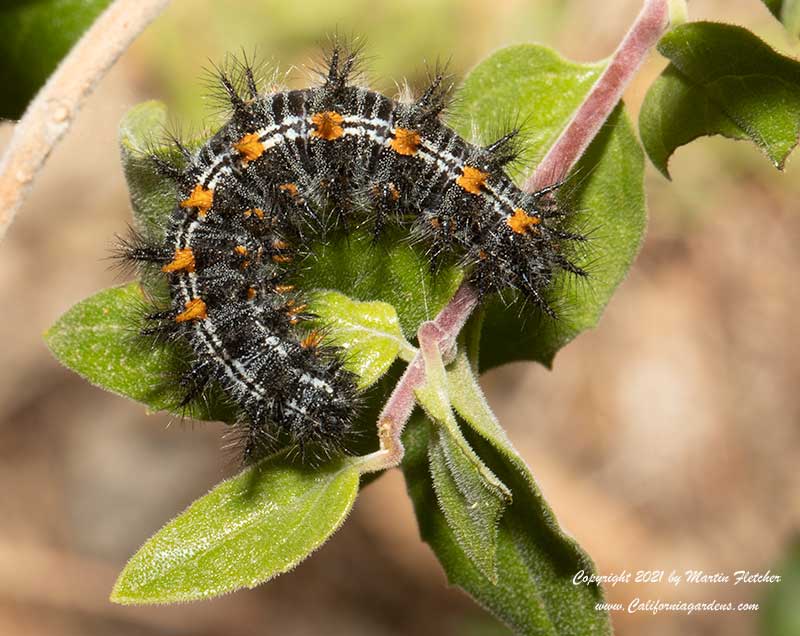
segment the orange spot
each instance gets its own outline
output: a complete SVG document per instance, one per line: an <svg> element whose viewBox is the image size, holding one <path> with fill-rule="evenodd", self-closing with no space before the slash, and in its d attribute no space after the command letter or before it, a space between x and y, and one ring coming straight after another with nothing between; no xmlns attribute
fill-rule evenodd
<svg viewBox="0 0 800 636"><path fill-rule="evenodd" d="M529 229L539 224L540 222L540 218L528 215L526 211L521 208L516 208L513 215L506 218L506 223L516 234L526 234Z"/></svg>
<svg viewBox="0 0 800 636"><path fill-rule="evenodd" d="M439 229L441 227L441 223L439 219L437 218L431 218L429 222L431 226L435 229Z"/></svg>
<svg viewBox="0 0 800 636"><path fill-rule="evenodd" d="M485 250L481 249L478 254L479 258L479 259L484 260L488 257L488 255Z"/></svg>
<svg viewBox="0 0 800 636"><path fill-rule="evenodd" d="M300 342L300 346L307 349L314 349L319 346L322 340L322 335L317 331L312 331Z"/></svg>
<svg viewBox="0 0 800 636"><path fill-rule="evenodd" d="M197 208L199 216L204 217L213 205L213 190L207 188L197 183L187 199L181 201L179 205L184 208Z"/></svg>
<svg viewBox="0 0 800 636"><path fill-rule="evenodd" d="M469 193L477 195L481 194L482 188L490 174L473 167L465 165L462 170L462 175L456 181L457 185Z"/></svg>
<svg viewBox="0 0 800 636"><path fill-rule="evenodd" d="M337 112L333 111L326 111L313 114L311 118L312 123L315 129L311 132L311 136L319 138L328 141L336 140L344 135L344 129L342 126L343 120L343 116Z"/></svg>
<svg viewBox="0 0 800 636"><path fill-rule="evenodd" d="M234 249L233 251L238 254L242 256L245 256L248 252L247 248L245 246L241 245L237 245Z"/></svg>
<svg viewBox="0 0 800 636"><path fill-rule="evenodd" d="M279 186L279 191L287 192L293 197L297 196L299 192L297 185L293 183L285 183Z"/></svg>
<svg viewBox="0 0 800 636"><path fill-rule="evenodd" d="M396 152L401 155L411 156L415 155L421 142L421 138L418 132L410 129L400 128L396 128L394 132L394 137L390 143L390 147Z"/></svg>
<svg viewBox="0 0 800 636"><path fill-rule="evenodd" d="M207 307L205 302L200 298L195 298L188 301L185 306L185 310L175 318L175 322L184 322L199 319L203 320L207 318Z"/></svg>
<svg viewBox="0 0 800 636"><path fill-rule="evenodd" d="M285 241L281 239L274 239L272 242L272 247L275 249L285 249L289 247L289 244Z"/></svg>
<svg viewBox="0 0 800 636"><path fill-rule="evenodd" d="M257 133L250 133L243 136L237 143L233 144L233 148L242 155L242 164L246 166L248 163L257 159L264 153L264 148Z"/></svg>
<svg viewBox="0 0 800 636"><path fill-rule="evenodd" d="M286 255L276 254L271 256L271 260L276 263L289 263L293 260L291 255Z"/></svg>
<svg viewBox="0 0 800 636"><path fill-rule="evenodd" d="M295 316L303 312L307 308L307 304L295 305L294 301L290 301L286 303L287 314L291 316Z"/></svg>
<svg viewBox="0 0 800 636"><path fill-rule="evenodd" d="M247 298L248 300L252 300L256 297L257 293L255 288L253 287L249 287L247 291Z"/></svg>
<svg viewBox="0 0 800 636"><path fill-rule="evenodd" d="M249 209L245 210L243 214L247 218L254 215L259 219L263 219L265 214L263 210L259 208L255 208L253 209Z"/></svg>
<svg viewBox="0 0 800 636"><path fill-rule="evenodd" d="M398 188L397 188L395 184L390 182L388 185L388 189L391 196L394 201L398 201L400 197L400 193Z"/></svg>
<svg viewBox="0 0 800 636"><path fill-rule="evenodd" d="M295 285L278 285L274 288L277 293L278 293L282 294L291 292L295 289Z"/></svg>
<svg viewBox="0 0 800 636"><path fill-rule="evenodd" d="M195 261L193 252L191 248L183 248L181 249L176 249L175 254L172 261L162 267L162 272L168 273L180 271L193 272L195 271Z"/></svg>

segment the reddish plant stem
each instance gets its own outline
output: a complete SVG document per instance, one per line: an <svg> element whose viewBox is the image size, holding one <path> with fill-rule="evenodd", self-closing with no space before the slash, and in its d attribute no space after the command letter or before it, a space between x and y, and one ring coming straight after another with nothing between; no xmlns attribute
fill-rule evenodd
<svg viewBox="0 0 800 636"><path fill-rule="evenodd" d="M620 100L625 89L652 47L657 43L669 24L669 0L646 0L643 8L612 57L608 65L588 94L560 136L531 176L524 182L523 189L529 192L536 191L563 180L575 163L582 155Z"/></svg>
<svg viewBox="0 0 800 636"><path fill-rule="evenodd" d="M620 100L624 90L649 51L657 42L669 23L668 0L646 0L643 9L615 52L609 64L554 145L522 188L528 191L535 191L562 180L583 153ZM378 422L380 450L361 459L359 464L363 473L397 466L402 460L404 452L401 437L404 428L415 406L415 390L426 382L426 373L422 350L432 346L438 347L446 361L453 355L458 335L479 302L478 293L465 281L434 320L422 323L418 331L420 350L409 364L382 410Z"/></svg>
<svg viewBox="0 0 800 636"><path fill-rule="evenodd" d="M461 285L449 303L444 307L433 321L427 321L421 324L417 333L420 350L409 364L386 403L378 419L378 430L380 442L380 450L363 458L359 464L362 473L380 470L398 465L403 458L404 450L400 437L416 403L415 390L423 385L426 380L425 362L422 351L430 347L437 347L446 360L455 352L456 338L479 301L479 297L472 287L465 283Z"/></svg>

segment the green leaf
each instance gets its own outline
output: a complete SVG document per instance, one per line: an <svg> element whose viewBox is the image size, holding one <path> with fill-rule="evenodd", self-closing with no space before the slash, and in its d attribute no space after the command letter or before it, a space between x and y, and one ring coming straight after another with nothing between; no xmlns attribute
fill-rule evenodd
<svg viewBox="0 0 800 636"><path fill-rule="evenodd" d="M136 105L126 113L120 125L119 136L122 164L128 187L133 211L134 228L150 239L161 240L171 211L175 208L178 195L176 184L158 173L150 156L153 151L157 149L161 152L176 152L166 147L159 147L158 136L165 128L167 120L166 106L160 102L153 100Z"/></svg>
<svg viewBox="0 0 800 636"><path fill-rule="evenodd" d="M265 460L217 486L158 532L132 557L115 584L111 597L112 601L124 604L168 603L214 597L245 587L250 588L291 569L321 545L340 527L353 505L359 487L359 473L352 463L341 461L315 468L293 465L280 454Z"/></svg>
<svg viewBox="0 0 800 636"><path fill-rule="evenodd" d="M514 463L471 431L464 431L469 443L492 471L513 492L513 499L500 520L497 537L497 580L496 585L468 558L450 524L438 506L436 493L428 468L427 448L433 443L434 427L425 417L415 416L409 424L403 438L406 449L403 468L408 490L413 502L422 538L430 545L443 567L450 583L460 587L517 633L532 636L603 635L612 633L608 615L594 607L603 600L602 590L597 586L573 585L572 578L579 571L594 572L594 565L578 545L561 531L529 474L522 474Z"/></svg>
<svg viewBox="0 0 800 636"><path fill-rule="evenodd" d="M432 351L425 351L426 383L415 391L418 400L430 417L437 425L428 452L432 481L439 505L460 546L485 577L494 584L497 580L496 548L498 521L512 498L510 491L479 458L464 438L450 407L450 400L445 369L437 348Z"/></svg>
<svg viewBox="0 0 800 636"><path fill-rule="evenodd" d="M451 404L456 411L475 432L485 439L517 467L522 474L528 474L527 468L513 447L505 431L499 423L490 408L480 388L474 369L469 360L468 348L461 347L454 361L448 366L446 379Z"/></svg>
<svg viewBox="0 0 800 636"><path fill-rule="evenodd" d="M415 502L423 535L439 557L451 582L463 587L481 604L518 631L525 634L556 633L610 633L607 614L594 611L594 604L602 600L601 588L575 589L563 580L583 568L588 574L595 571L593 564L577 543L561 531L553 514L540 492L529 470L514 448L486 402L469 361L471 345L467 344L447 368L448 392L452 405L470 428L467 436L479 436L483 441L473 444L483 458L511 488L515 500L499 527L498 546L498 569L500 576L496 587L490 586L468 567L449 534L441 528L441 521L427 509L427 485L413 482L414 472L406 471L410 493L418 493ZM570 631L565 622L560 628L552 620L555 631L550 631L544 616L550 608L558 607L559 603L573 608L576 618L586 629ZM541 576L543 562L551 570L551 575ZM520 600L527 597L532 600L530 608ZM563 566L564 561L573 563L570 567Z"/></svg>
<svg viewBox="0 0 800 636"><path fill-rule="evenodd" d="M757 145L778 169L783 169L786 159L796 145L800 131L800 63L779 54L748 30L737 26L707 22L693 22L676 27L664 36L657 47L672 63L649 89L640 112L639 124L640 134L647 153L657 168L668 178L667 162L677 148L701 136L720 135L736 139L748 139Z"/></svg>
<svg viewBox="0 0 800 636"><path fill-rule="evenodd" d="M491 472L484 468L480 473L476 468L476 463L483 465L466 443L458 444L445 428L437 427L427 452L433 484L439 505L461 548L488 580L494 584L498 581L496 555L497 531L500 518L511 499L511 492L496 477L493 484L484 480L482 473Z"/></svg>
<svg viewBox="0 0 800 636"><path fill-rule="evenodd" d="M487 304L481 347L481 370L516 360L536 360L549 366L558 350L582 331L595 325L609 299L629 268L639 248L645 225L645 205L643 185L643 155L626 116L618 107L577 165L564 188L569 205L581 212L574 217L578 230L590 234L585 256L577 259L579 263L588 263L589 281L578 281L565 274L546 295L560 315L555 321L543 315L539 309L523 302L496 298ZM553 143L602 71L603 64L582 65L567 61L548 48L536 45L519 45L500 50L479 64L466 79L454 118L463 134L467 134L473 126L489 131L496 129L496 122L512 116L524 124L530 147L528 156L541 158Z"/></svg>
<svg viewBox="0 0 800 636"><path fill-rule="evenodd" d="M30 0L4 2L0 11L0 74L3 78L3 89L0 95L0 118L16 119L20 117L28 103L74 44L100 13L110 4L110 0Z"/></svg>
<svg viewBox="0 0 800 636"><path fill-rule="evenodd" d="M762 628L759 633L763 636L795 636L800 633L800 606L797 601L800 597L800 538L796 537L787 552L775 573L781 577L780 581L760 584L764 598L760 614Z"/></svg>
<svg viewBox="0 0 800 636"><path fill-rule="evenodd" d="M132 283L127 285L104 290L75 305L60 318L44 335L47 346L59 361L96 386L143 403L154 411L161 410L174 411L183 397L170 387L176 383L166 381L170 375L174 377L180 373L183 357L177 347L150 346L137 334L143 321L146 301L139 284ZM206 402L199 402L186 409L185 415L198 419L231 421L230 411L213 399Z"/></svg>
<svg viewBox="0 0 800 636"><path fill-rule="evenodd" d="M800 36L800 0L763 0L764 3L775 17L782 22L787 31L794 36Z"/></svg>
<svg viewBox="0 0 800 636"><path fill-rule="evenodd" d="M463 272L453 265L443 266L433 273L424 248L412 245L406 233L396 228L387 230L381 240L376 242L369 232L357 230L345 235L338 234L309 248L313 256L304 263L296 281L302 290L327 289L339 291L351 298L366 301L381 301L392 305L396 310L402 331L406 338L414 338L419 325L424 321L433 319L454 294L463 278Z"/></svg>
<svg viewBox="0 0 800 636"><path fill-rule="evenodd" d="M526 146L524 156L527 166L534 166L547 152L604 69L605 63L581 64L568 61L548 47L532 44L522 44L501 49L479 63L468 75L461 86L448 123L468 139L475 136L474 131L477 126L479 142L493 141L493 135L503 134L497 127L505 122L517 122L521 127ZM526 164L515 162L510 172L512 177L526 176Z"/></svg>
<svg viewBox="0 0 800 636"><path fill-rule="evenodd" d="M414 354L414 349L403 337L396 311L391 305L381 302L364 302L354 301L340 293L331 291L321 291L312 295L308 309L319 318L314 322L330 336L325 341L343 348L347 368L359 376L359 388L365 389L373 384L386 373L399 353L409 360Z"/></svg>
<svg viewBox="0 0 800 636"><path fill-rule="evenodd" d="M653 164L665 177L669 178L668 162L674 150L702 136L720 135L733 139L748 139L747 133L735 124L708 96L699 86L692 84L674 65L669 65L650 87L640 110L639 123L641 137L646 151Z"/></svg>

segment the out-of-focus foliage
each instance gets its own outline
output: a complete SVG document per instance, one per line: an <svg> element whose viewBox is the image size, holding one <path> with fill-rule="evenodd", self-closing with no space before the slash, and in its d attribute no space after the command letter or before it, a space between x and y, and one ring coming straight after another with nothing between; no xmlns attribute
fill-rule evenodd
<svg viewBox="0 0 800 636"><path fill-rule="evenodd" d="M800 36L800 1L796 0L763 0L764 3L775 17L783 23L787 31L793 35Z"/></svg>
<svg viewBox="0 0 800 636"><path fill-rule="evenodd" d="M775 571L782 579L778 582L761 584L766 588L760 616L761 620L761 636L795 636L800 633L800 605L798 601L800 597L800 538L796 538L783 560Z"/></svg>
<svg viewBox="0 0 800 636"><path fill-rule="evenodd" d="M0 118L16 119L20 117L28 103L73 45L101 12L110 4L110 0L4 0L0 5L0 75L3 79L3 89L0 93Z"/></svg>

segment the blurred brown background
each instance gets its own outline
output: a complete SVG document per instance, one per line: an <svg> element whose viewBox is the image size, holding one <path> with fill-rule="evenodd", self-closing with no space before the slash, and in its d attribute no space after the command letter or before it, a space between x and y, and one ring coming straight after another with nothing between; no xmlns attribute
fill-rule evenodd
<svg viewBox="0 0 800 636"><path fill-rule="evenodd" d="M0 250L0 289L3 293L0 382L0 634L49 635L438 634L490 635L507 633L458 590L449 588L430 550L421 543L401 475L394 470L362 493L347 524L326 546L295 571L257 589L213 601L173 607L125 608L111 605L106 598L122 564L152 532L223 477L229 467L220 451L221 425L184 425L93 387L52 360L40 334L74 303L117 280L104 261L115 232L124 231L130 213L116 145L116 126L127 108L147 98L165 99L180 120L202 121L202 68L230 51L254 49L289 72L289 83L304 85L320 39L335 30L367 36L374 87L394 93L395 81L423 73L425 60L449 59L459 75L492 50L511 42L540 41L579 61L608 56L640 7L640 0L502 0L306 1L298 4L266 1L177 0L102 82L49 164ZM604 573L653 568L719 571L774 569L800 527L800 321L798 175L797 159L781 175L749 144L709 138L677 151L670 184L648 166L647 183L651 222L642 253L597 328L563 350L552 373L533 364L513 364L483 377L488 397L566 528L578 538ZM758 614L632 615L613 613L618 635L758 635ZM690 16L745 24L785 53L800 53L758 0L692 0ZM608 599L626 604L633 598L698 601L759 601L767 586L630 586L608 588ZM665 64L655 54L628 93L628 104L634 117L647 86ZM10 125L0 126L0 143L9 139Z"/></svg>

